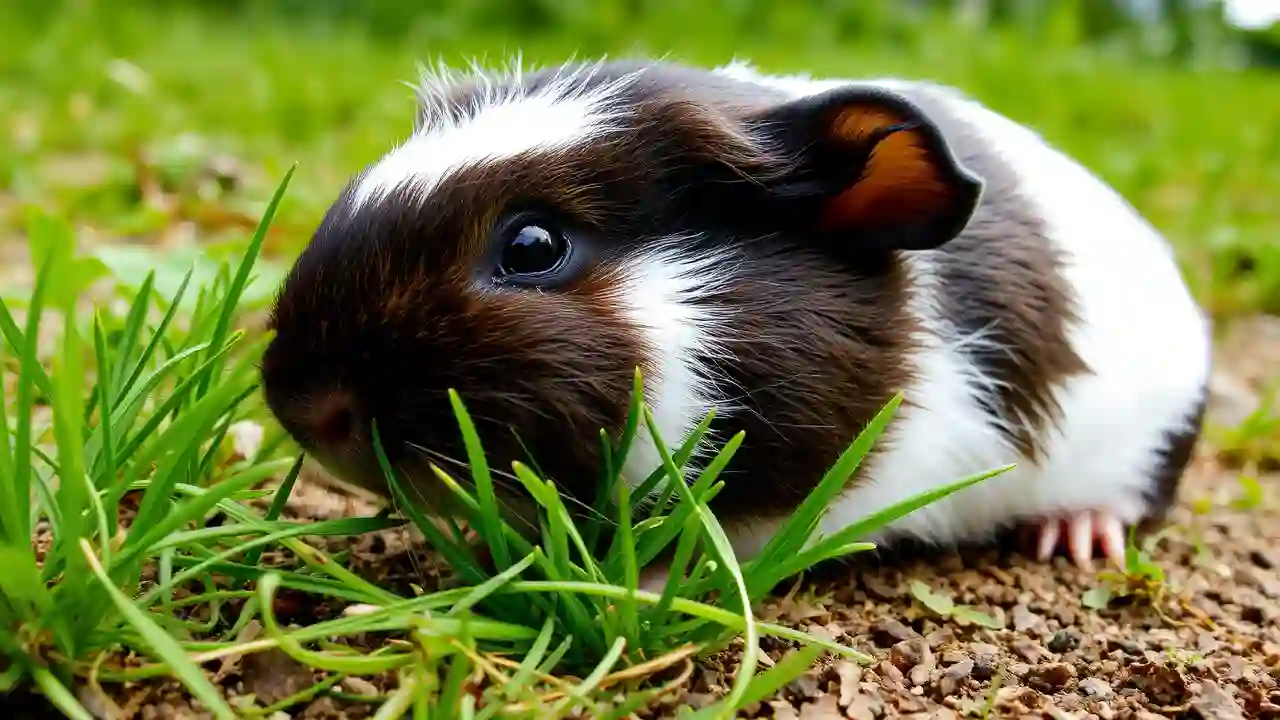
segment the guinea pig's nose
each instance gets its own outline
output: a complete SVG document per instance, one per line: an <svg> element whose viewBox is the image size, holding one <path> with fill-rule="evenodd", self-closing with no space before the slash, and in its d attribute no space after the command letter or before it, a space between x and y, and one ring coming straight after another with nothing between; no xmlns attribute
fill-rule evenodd
<svg viewBox="0 0 1280 720"><path fill-rule="evenodd" d="M313 398L312 402L302 418L307 435L319 445L329 447L345 445L351 440L357 429L357 414L352 400L346 393L334 392Z"/></svg>

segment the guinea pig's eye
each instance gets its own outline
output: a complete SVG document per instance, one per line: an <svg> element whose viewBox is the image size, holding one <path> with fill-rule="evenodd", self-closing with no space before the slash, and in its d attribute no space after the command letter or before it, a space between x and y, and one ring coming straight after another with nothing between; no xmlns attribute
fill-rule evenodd
<svg viewBox="0 0 1280 720"><path fill-rule="evenodd" d="M515 228L508 236L503 247L499 267L500 275L540 275L552 272L562 265L569 252L569 242L563 233L548 225L525 224Z"/></svg>

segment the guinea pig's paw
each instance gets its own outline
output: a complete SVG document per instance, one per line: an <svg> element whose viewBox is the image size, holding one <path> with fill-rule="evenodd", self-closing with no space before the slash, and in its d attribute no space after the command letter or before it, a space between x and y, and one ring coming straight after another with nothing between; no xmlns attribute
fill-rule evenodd
<svg viewBox="0 0 1280 720"><path fill-rule="evenodd" d="M1035 558L1046 563L1063 544L1073 563L1082 569L1092 570L1093 560L1099 549L1106 560L1121 568L1124 563L1126 527L1124 522L1106 510L1086 510L1051 515L1028 522L1025 527L1033 537L1035 545Z"/></svg>

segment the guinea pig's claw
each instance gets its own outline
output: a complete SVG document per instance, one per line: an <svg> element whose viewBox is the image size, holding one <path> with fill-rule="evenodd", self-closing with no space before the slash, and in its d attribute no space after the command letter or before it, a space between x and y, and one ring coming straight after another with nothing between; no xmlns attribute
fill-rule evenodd
<svg viewBox="0 0 1280 720"><path fill-rule="evenodd" d="M1061 522L1055 518L1039 522L1036 558L1041 562L1047 562L1052 556L1058 544L1061 533Z"/></svg>
<svg viewBox="0 0 1280 720"><path fill-rule="evenodd" d="M1037 522L1036 558L1042 562L1048 561L1058 547L1065 530L1067 554L1075 565L1084 570L1092 570L1096 550L1101 549L1104 559L1123 568L1124 556L1124 524L1110 513L1099 511L1083 511L1060 517L1047 518Z"/></svg>
<svg viewBox="0 0 1280 720"><path fill-rule="evenodd" d="M1100 527L1097 531L1101 539L1105 557L1118 567L1123 568L1125 564L1126 543L1125 538L1126 533L1124 525L1119 519L1109 515L1102 515Z"/></svg>
<svg viewBox="0 0 1280 720"><path fill-rule="evenodd" d="M1068 548L1071 559L1080 568L1086 570L1092 570L1092 561L1095 550L1093 518L1091 513L1085 512L1074 515L1069 521Z"/></svg>

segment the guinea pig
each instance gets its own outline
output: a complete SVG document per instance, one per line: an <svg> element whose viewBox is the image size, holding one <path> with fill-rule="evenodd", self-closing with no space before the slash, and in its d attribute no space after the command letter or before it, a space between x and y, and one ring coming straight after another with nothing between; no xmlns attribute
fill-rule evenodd
<svg viewBox="0 0 1280 720"><path fill-rule="evenodd" d="M411 135L349 180L279 289L262 366L264 395L283 428L337 477L379 492L388 492L370 443L375 419L389 459L427 513L451 513L450 491L428 470L432 462L465 480L465 453L447 391L457 390L475 420L492 468L530 461L583 508L591 504L601 473L600 431L621 432L637 367L661 438L674 447L714 408L716 415L700 458L741 430L746 435L712 504L741 560L757 553L874 415L899 391L905 399L884 435L822 518L818 532L829 533L916 493L1012 462L1014 468L901 518L868 540L957 545L1021 530L1040 561L1062 552L1084 569L1101 557L1120 563L1128 530L1165 518L1199 437L1211 362L1210 320L1193 299L1167 241L1113 189L1034 132L954 89L923 81L773 76L741 63L709 69L668 62L604 61L539 69L425 74ZM634 488L661 464L643 427L624 465L623 480ZM499 495L511 517L528 523L531 503L514 482L499 482Z"/></svg>

